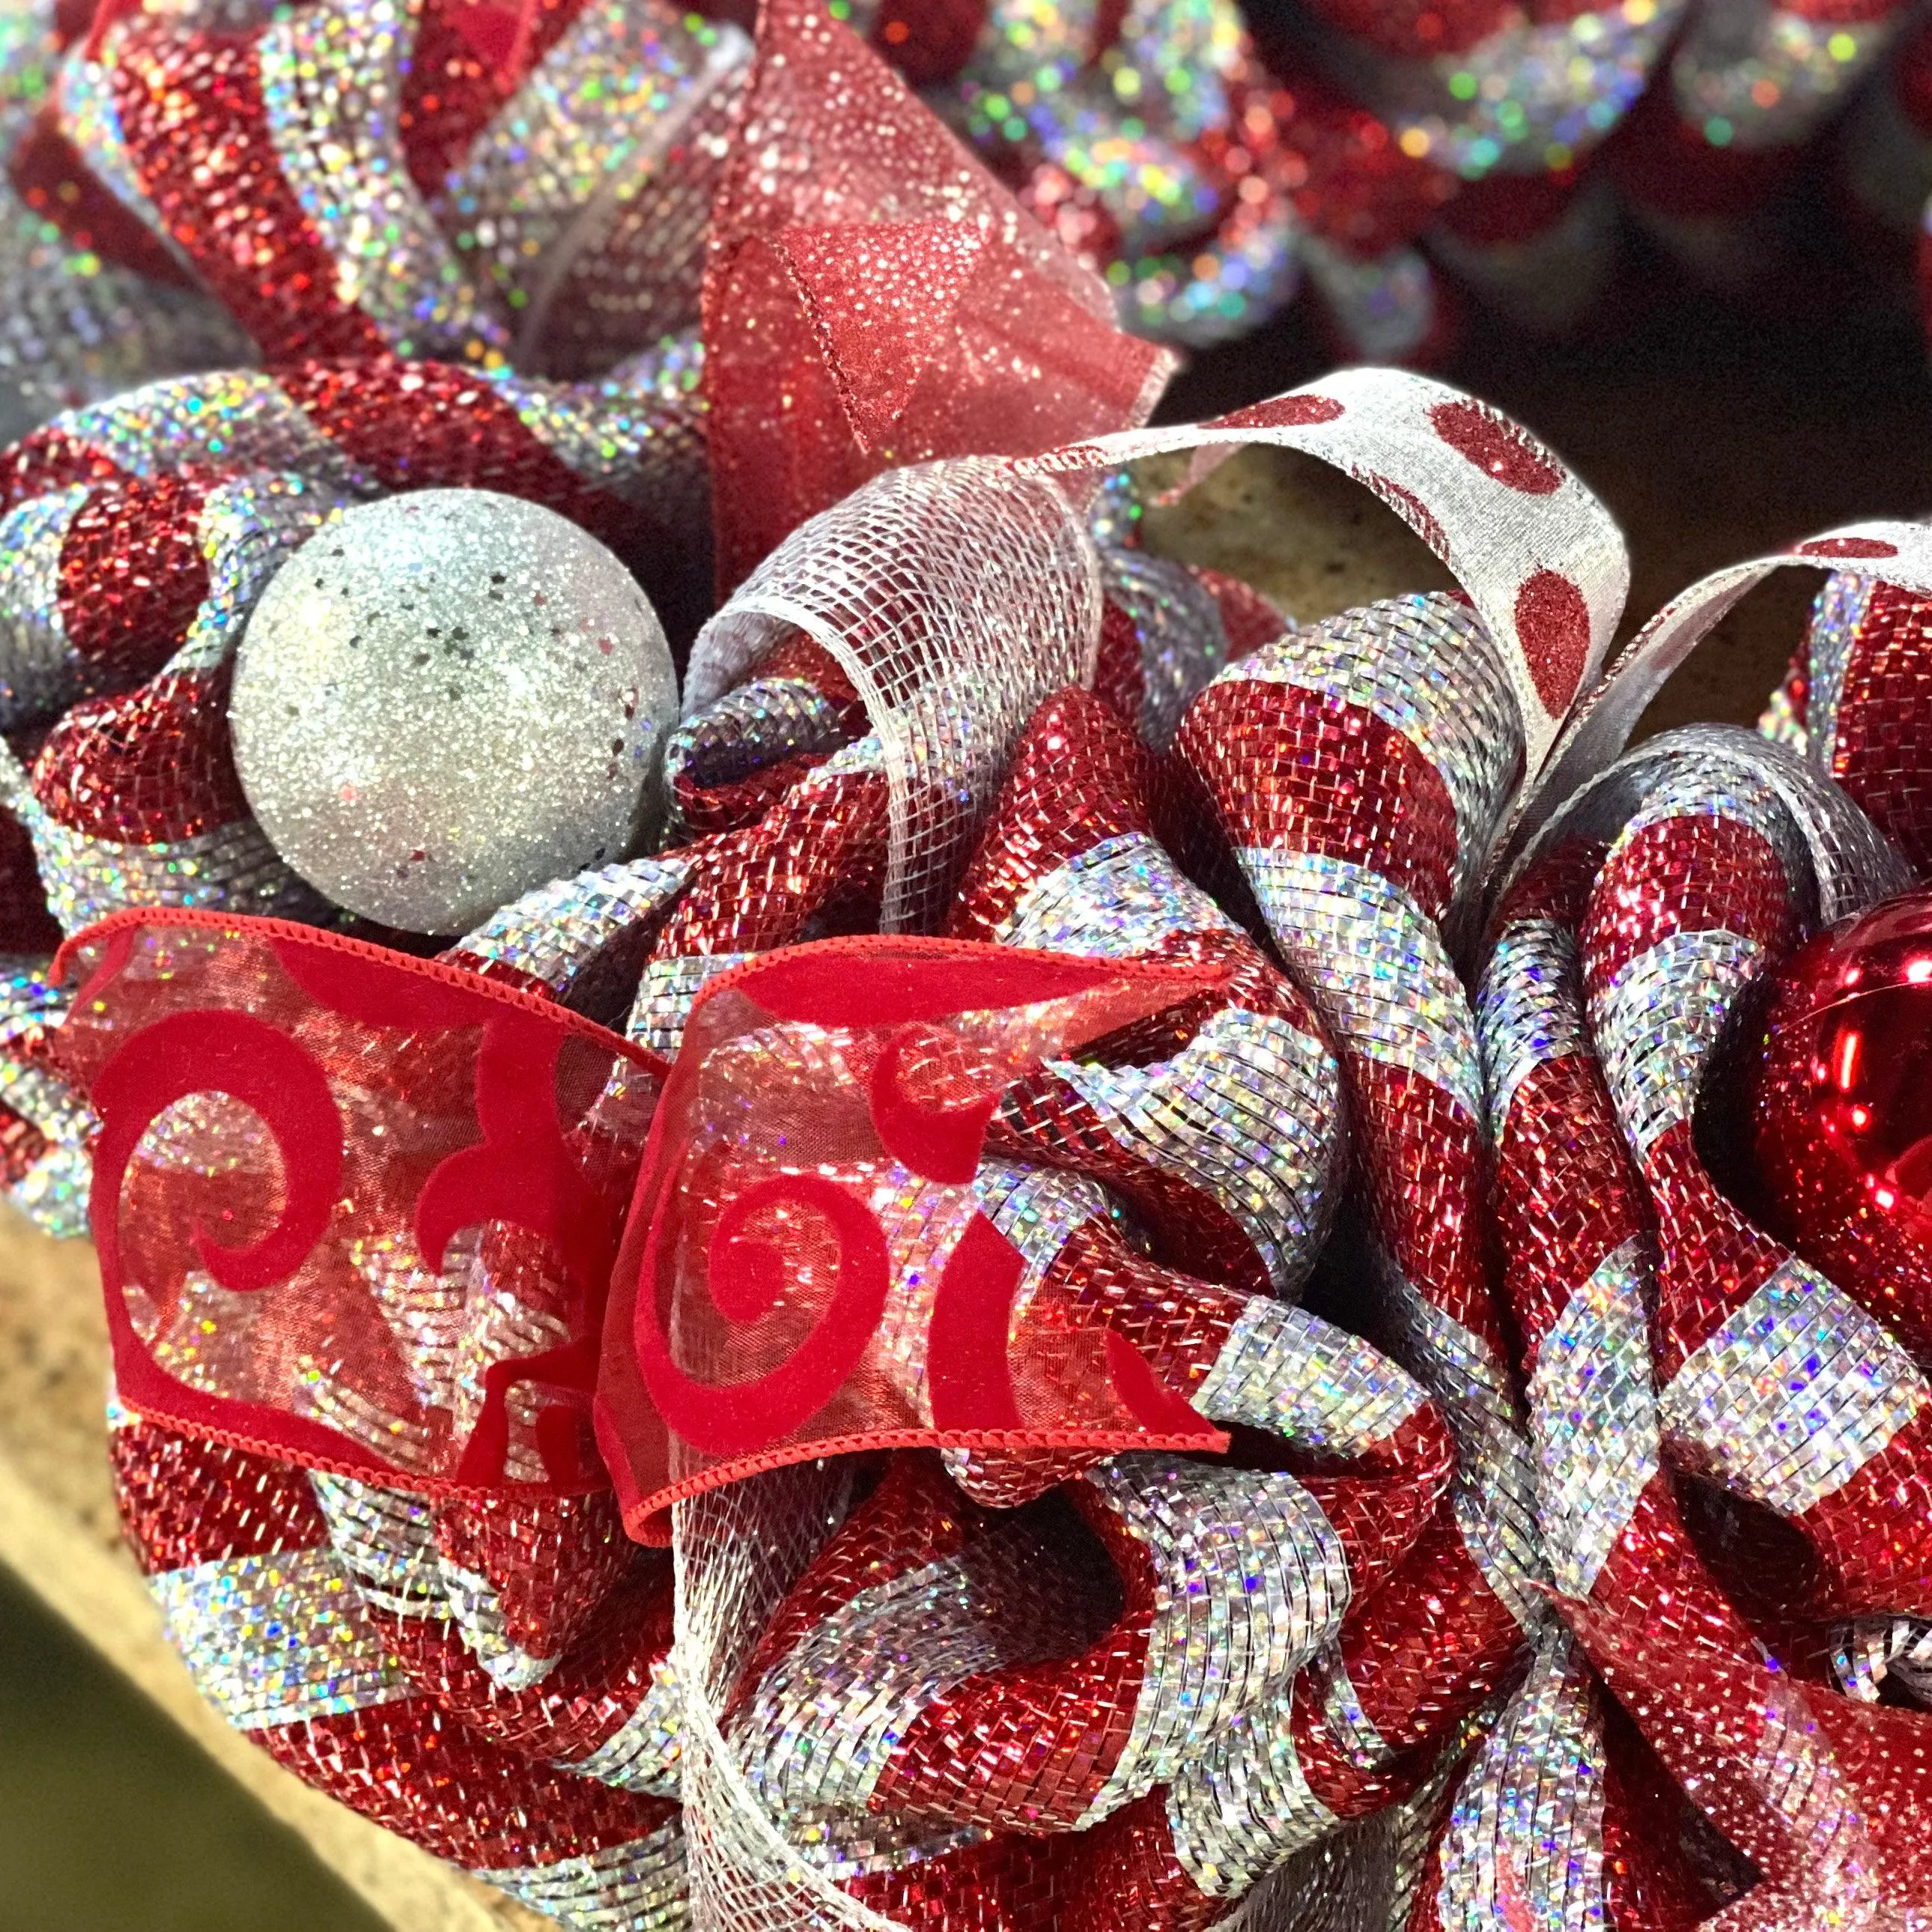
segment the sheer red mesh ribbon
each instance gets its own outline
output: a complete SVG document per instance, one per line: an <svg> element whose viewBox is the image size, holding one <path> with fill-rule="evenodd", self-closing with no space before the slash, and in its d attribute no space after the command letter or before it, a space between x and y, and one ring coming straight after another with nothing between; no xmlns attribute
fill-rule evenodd
<svg viewBox="0 0 1932 1932"><path fill-rule="evenodd" d="M122 914L78 936L58 963L83 981L58 1046L63 1066L100 1114L92 1210L119 1388L129 1405L152 1418L304 1463L420 1490L577 1492L607 1486L588 1426L602 1306L662 1063L555 1004L458 970L279 922L157 910Z"/></svg>
<svg viewBox="0 0 1932 1932"><path fill-rule="evenodd" d="M1216 969L1152 967L934 940L858 939L783 950L721 976L696 1006L657 1114L614 1284L596 1408L597 1432L634 1536L663 1540L670 1502L760 1469L865 1447L1220 1448L1226 1438L1168 1389L1121 1336L1034 1312L1036 1269L980 1209L982 1138L1000 1094L1042 1064L1220 982Z"/></svg>
<svg viewBox="0 0 1932 1932"><path fill-rule="evenodd" d="M1144 422L1174 366L1169 352L1118 331L1108 290L1018 204L863 42L810 0L766 0L740 133L713 210L703 310L719 586L728 592L790 530L885 469L933 458L974 454L1028 455Z"/></svg>

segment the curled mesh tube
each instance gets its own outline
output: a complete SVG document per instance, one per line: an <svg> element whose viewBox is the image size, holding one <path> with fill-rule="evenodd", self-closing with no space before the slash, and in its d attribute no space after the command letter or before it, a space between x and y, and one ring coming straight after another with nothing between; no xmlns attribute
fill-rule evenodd
<svg viewBox="0 0 1932 1932"><path fill-rule="evenodd" d="M1056 483L1016 475L1001 460L974 458L917 466L880 475L799 529L768 556L698 635L686 680L685 711L692 716L745 678L789 627L802 631L832 654L850 680L881 741L890 794L890 842L881 930L929 928L943 911L974 826L992 800L1012 747L1032 710L1053 689L1092 682L1102 610L1098 559L1080 515Z"/></svg>

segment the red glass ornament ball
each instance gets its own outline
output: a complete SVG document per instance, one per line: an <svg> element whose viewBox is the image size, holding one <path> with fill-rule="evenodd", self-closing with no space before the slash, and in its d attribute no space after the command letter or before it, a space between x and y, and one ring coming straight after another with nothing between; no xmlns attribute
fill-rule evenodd
<svg viewBox="0 0 1932 1932"><path fill-rule="evenodd" d="M1932 892L1918 892L1888 901L1821 935L1792 956L1773 976L1750 1099L1756 1164L1778 1228L1808 1260L1912 1340L1932 1340Z"/></svg>

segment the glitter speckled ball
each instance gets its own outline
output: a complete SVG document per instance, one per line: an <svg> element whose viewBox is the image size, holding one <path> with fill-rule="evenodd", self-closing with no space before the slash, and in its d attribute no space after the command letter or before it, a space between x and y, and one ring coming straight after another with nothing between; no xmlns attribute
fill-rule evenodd
<svg viewBox="0 0 1932 1932"><path fill-rule="evenodd" d="M275 848L297 872L337 903L374 920L425 934L458 934L536 884L624 856L636 839L662 739L677 716L676 680L662 628L646 596L614 555L572 524L546 508L484 490L437 489L349 508L316 532L278 572L252 615L238 652L230 716L238 768L248 800Z"/></svg>

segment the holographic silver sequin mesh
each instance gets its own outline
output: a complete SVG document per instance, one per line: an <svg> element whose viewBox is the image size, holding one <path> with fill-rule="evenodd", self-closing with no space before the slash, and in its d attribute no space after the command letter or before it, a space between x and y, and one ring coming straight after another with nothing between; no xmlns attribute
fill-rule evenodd
<svg viewBox="0 0 1932 1932"><path fill-rule="evenodd" d="M973 1184L979 1208L1020 1253L1025 1266L1013 1298L1009 1324L1010 1339L1017 1330L1042 1280L1071 1236L1088 1222L1110 1220L1113 1210L1108 1197L1100 1185L1078 1174L1052 1168L1029 1168L997 1160L982 1160Z"/></svg>
<svg viewBox="0 0 1932 1932"><path fill-rule="evenodd" d="M1881 1701L1880 1686L1888 1682L1922 1706L1932 1707L1932 1621L1909 1616L1882 1616L1856 1619L1843 1626L1832 1660L1834 1674L1844 1694L1862 1703L1876 1704Z"/></svg>
<svg viewBox="0 0 1932 1932"><path fill-rule="evenodd" d="M1030 883L994 932L1000 944L1109 958L1132 958L1146 953L1178 934L1238 931L1213 898L1187 880L1162 848L1143 833L1130 832L1102 840Z"/></svg>
<svg viewBox="0 0 1932 1932"><path fill-rule="evenodd" d="M60 560L68 525L90 493L82 485L28 499L0 519L0 730L11 730L62 710L86 689L86 668L67 638L60 603Z"/></svg>
<svg viewBox="0 0 1932 1932"><path fill-rule="evenodd" d="M590 1754L576 1760L560 1761L560 1768L622 1789L670 1798L680 1796L679 1764L682 1752L682 1696L674 1664L668 1658L653 1664L647 1691L626 1721Z"/></svg>
<svg viewBox="0 0 1932 1932"><path fill-rule="evenodd" d="M1473 608L1443 593L1426 593L1372 604L1292 632L1231 667L1230 679L1288 684L1371 713L1411 742L1442 777L1456 809L1456 836L1454 897L1461 899L1473 884L1523 749L1520 711L1498 652Z"/></svg>
<svg viewBox="0 0 1932 1932"><path fill-rule="evenodd" d="M1363 1340L1298 1310L1264 1297L1252 1298L1228 1332L1214 1363L1192 1398L1195 1407L1212 1420L1263 1429L1316 1450L1346 1456L1360 1454L1393 1435L1427 1400L1424 1389L1408 1373Z"/></svg>
<svg viewBox="0 0 1932 1932"><path fill-rule="evenodd" d="M1627 1137L1641 1161L1664 1132L1690 1116L1707 1058L1739 993L1756 978L1763 964L1763 949L1756 940L1723 931L1708 929L1674 933L1621 966L1608 985L1588 998L1591 1027L1601 1050L1605 1078Z"/></svg>
<svg viewBox="0 0 1932 1932"><path fill-rule="evenodd" d="M782 1816L863 1808L907 1725L969 1677L1002 1666L1076 1651L1098 1632L1065 1575L1026 1516L1006 1516L960 1552L862 1592L837 1609L767 1671L733 1732L733 1745L750 1787Z"/></svg>
<svg viewBox="0 0 1932 1932"><path fill-rule="evenodd" d="M1106 596L1131 617L1139 645L1143 694L1136 727L1143 741L1157 752L1168 750L1189 702L1228 664L1229 646L1218 605L1196 578L1182 566L1132 548L1104 547L1099 552Z"/></svg>
<svg viewBox="0 0 1932 1932"><path fill-rule="evenodd" d="M646 967L626 1027L628 1038L668 1060L675 1059L692 1006L704 986L712 979L754 956L736 952L695 956L650 962Z"/></svg>
<svg viewBox="0 0 1932 1932"><path fill-rule="evenodd" d="M1458 1469L1452 1501L1466 1546L1494 1593L1510 1609L1526 1630L1532 1630L1548 1615L1538 1588L1544 1574L1537 1520L1536 1468L1508 1376L1486 1344L1419 1292L1376 1243L1370 1244L1392 1352L1440 1403L1457 1441Z"/></svg>
<svg viewBox="0 0 1932 1932"><path fill-rule="evenodd" d="M160 1573L149 1580L166 1627L201 1691L231 1724L244 1730L291 1724L407 1697L412 1688L388 1661L381 1642L362 1614L358 1594L331 1550L324 1550L222 1559Z"/></svg>
<svg viewBox="0 0 1932 1932"><path fill-rule="evenodd" d="M1277 1292L1294 1288L1313 1262L1334 1208L1337 1174L1345 1153L1339 1130L1337 1064L1318 1038L1281 1018L1229 1006L1210 1016L1186 1047L1166 1062L1114 1069L1072 1061L1049 1061L1048 1069L1082 1096L1117 1143L1208 1192L1232 1215L1252 1241Z"/></svg>
<svg viewBox="0 0 1932 1932"><path fill-rule="evenodd" d="M1898 10L1867 20L1832 14L1811 18L1770 0L1703 0L1671 62L1669 78L1678 110L1685 121L1742 151L1788 147L1803 140L1823 116L1836 112L1900 30Z"/></svg>
<svg viewBox="0 0 1932 1932"><path fill-rule="evenodd" d="M1610 131L1643 90L1657 60L1686 10L1686 0L1623 0L1552 23L1517 21L1490 33L1471 48L1414 63L1383 62L1358 53L1344 66L1402 150L1472 180L1487 175L1507 158L1513 170L1565 166Z"/></svg>
<svg viewBox="0 0 1932 1932"><path fill-rule="evenodd" d="M1286 1696L1240 1714L1223 1730L1189 1754L1168 1786L1165 1808L1177 1858L1198 1888L1210 1897L1236 1898L1273 1865L1332 1832L1340 1820L1311 1790L1290 1731L1291 1702Z"/></svg>
<svg viewBox="0 0 1932 1932"><path fill-rule="evenodd" d="M665 817L674 838L687 832L680 813L676 787L681 777L700 785L728 782L748 776L758 767L802 754L830 753L847 741L837 707L813 686L794 678L754 678L726 692L700 714L688 718L667 736L662 771Z"/></svg>
<svg viewBox="0 0 1932 1932"><path fill-rule="evenodd" d="M1443 1932L1490 1932L1496 1926L1526 1922L1542 1932L1594 1932L1604 1922L1604 1821L1606 1760L1598 1696L1588 1663L1564 1628L1551 1625L1538 1645L1528 1675L1478 1750L1459 1790L1442 1846L1442 1879L1435 1904Z"/></svg>
<svg viewBox="0 0 1932 1932"><path fill-rule="evenodd" d="M1853 641L1868 608L1874 584L1872 579L1840 572L1828 578L1814 602L1807 637L1808 663L1805 695L1804 750L1821 769L1829 770L1835 750L1838 715Z"/></svg>
<svg viewBox="0 0 1932 1932"><path fill-rule="evenodd" d="M1555 1059L1592 1052L1575 982L1578 944L1573 930L1552 920L1515 920L1504 930L1484 970L1477 1002L1478 1034L1487 1080L1487 1112L1491 1136L1500 1142L1514 1095L1523 1081L1540 1066Z"/></svg>
<svg viewBox="0 0 1932 1932"><path fill-rule="evenodd" d="M688 864L674 856L610 866L541 886L496 913L452 950L466 962L504 964L542 982L559 998L568 1001L574 988L609 952L620 948L668 904L688 876Z"/></svg>
<svg viewBox="0 0 1932 1932"><path fill-rule="evenodd" d="M647 1837L546 1864L476 1870L474 1876L576 1932L671 1932L688 1922L684 1831L680 1822L674 1819Z"/></svg>
<svg viewBox="0 0 1932 1932"><path fill-rule="evenodd" d="M1172 1781L1198 1750L1202 1738L1222 1731L1238 1712L1267 1707L1313 1654L1333 1640L1350 1596L1348 1568L1340 1540L1316 1502L1291 1475L1215 1467L1156 1454L1120 1456L1087 1478L1153 1557L1160 1582L1159 1606L1148 1645L1145 1669L1127 1741L1113 1772L1088 1807L1082 1823L1092 1824L1157 1784Z"/></svg>
<svg viewBox="0 0 1932 1932"><path fill-rule="evenodd" d="M1268 922L1295 968L1358 1051L1380 1064L1412 1072L1452 1095L1476 1120L1483 1118L1482 1088L1466 994L1435 926L1388 880L1359 865L1320 854L1255 848L1243 850L1240 860Z"/></svg>
<svg viewBox="0 0 1932 1932"><path fill-rule="evenodd" d="M268 130L289 185L329 251L338 299L358 307L400 356L440 355L458 361L482 361L486 351L507 351L508 332L470 281L411 181L398 127L410 26L408 9L398 0L359 0L353 7L322 0L264 28L256 48Z"/></svg>
<svg viewBox="0 0 1932 1932"><path fill-rule="evenodd" d="M1833 1284L1794 1257L1786 1262L1687 1359L1659 1398L1663 1430L1678 1454L1786 1516L1799 1514L1842 1486L1932 1400L1932 1385L1900 1343Z"/></svg>
<svg viewBox="0 0 1932 1932"><path fill-rule="evenodd" d="M1528 1391L1539 1475L1538 1492L1544 1548L1556 1587L1570 1597L1587 1597L1607 1557L1634 1514L1639 1497L1660 1467L1659 1432L1644 1289L1648 1270L1640 1244L1631 1240L1609 1255L1571 1297L1539 1347Z"/></svg>
<svg viewBox="0 0 1932 1932"><path fill-rule="evenodd" d="M50 818L26 790L23 782L8 802L32 836L50 910L66 932L76 932L116 910L130 905L205 907L258 916L313 920L325 910L319 897L292 873L253 820L243 820L190 838L144 846L117 843L70 831Z"/></svg>
<svg viewBox="0 0 1932 1932"><path fill-rule="evenodd" d="M736 26L680 14L656 0L607 0L583 10L495 118L477 134L432 202L439 224L514 317L518 363L529 367L543 339L552 303L575 260L608 244L618 209L658 174L715 88L735 87L750 57L750 40ZM663 288L663 309L629 316L641 340L694 320L702 236L670 228L664 240L691 257L682 262L661 254L653 266ZM709 200L710 180L696 177L686 184L693 200Z"/></svg>

